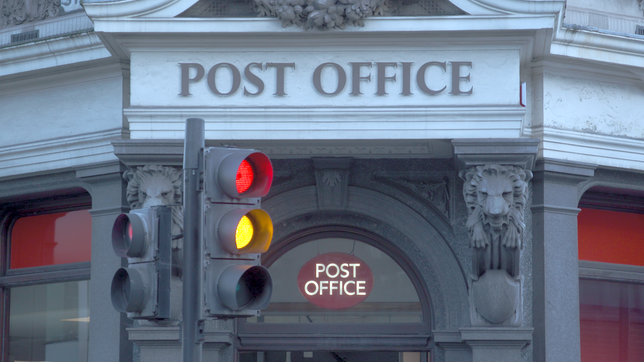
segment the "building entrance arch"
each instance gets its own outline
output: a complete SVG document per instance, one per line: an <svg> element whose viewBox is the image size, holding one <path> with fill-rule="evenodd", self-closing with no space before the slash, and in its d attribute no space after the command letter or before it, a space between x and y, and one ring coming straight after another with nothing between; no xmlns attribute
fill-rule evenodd
<svg viewBox="0 0 644 362"><path fill-rule="evenodd" d="M387 316L393 322L381 323L375 319L368 320L367 314L354 313L351 318L365 318L362 323L338 323L337 314L327 319L326 323L305 323L293 319L287 324L287 319L267 321L273 317L268 309L261 320L238 323L240 351L305 351L318 350L349 351L354 350L369 351L426 352L433 348L432 331L453 328L469 320L466 283L462 270L446 241L451 236L433 225L441 223L441 218L430 209L418 210L407 205L404 201L379 192L358 187L347 187L347 205L341 209L319 209L316 187L304 187L292 189L269 198L262 205L272 216L275 227L274 243L268 253L264 254L262 263L274 274L272 268L278 267L282 258L301 254L303 259L327 252L342 252L359 256L356 250L385 255L404 275L415 294L417 310L406 315L411 319L401 318L401 304L396 305ZM294 283L297 269L307 260L300 260L300 266L290 271ZM275 281L275 291L279 293L279 281ZM282 295L276 295L273 300L282 301ZM291 292L298 290L291 284ZM376 303L387 301L376 298ZM374 270L374 279L379 271Z"/></svg>

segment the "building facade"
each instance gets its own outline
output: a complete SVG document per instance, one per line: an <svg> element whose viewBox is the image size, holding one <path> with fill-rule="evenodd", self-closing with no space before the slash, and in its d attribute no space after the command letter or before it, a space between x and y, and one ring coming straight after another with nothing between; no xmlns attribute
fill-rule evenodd
<svg viewBox="0 0 644 362"><path fill-rule="evenodd" d="M111 249L111 228L118 215L131 209L181 204L185 119L204 118L206 146L250 148L267 153L274 165L273 187L261 206L272 216L275 233L271 247L261 260L274 277L272 304L257 318L207 320L203 346L204 361L447 361L640 361L644 356L644 108L644 6L641 0L584 1L502 0L84 0L11 0L2 2L0 33L0 186L2 225L0 292L2 361L178 361L181 357L180 316L161 322L132 320L114 310L110 298L110 280L123 261ZM297 277L308 261L335 252L368 265L373 282L356 305L315 302L306 295L323 294L322 282L301 288ZM351 272L327 264L328 285ZM182 207L173 206L174 234L182 228ZM354 280L356 288L337 285L346 294L361 294L359 278Z"/></svg>

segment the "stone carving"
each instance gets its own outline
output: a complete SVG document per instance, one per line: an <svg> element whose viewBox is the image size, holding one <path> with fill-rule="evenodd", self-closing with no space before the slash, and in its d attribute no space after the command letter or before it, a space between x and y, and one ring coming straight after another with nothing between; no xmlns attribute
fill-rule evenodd
<svg viewBox="0 0 644 362"><path fill-rule="evenodd" d="M1 18L0 28L22 24L26 22L31 22L59 16L59 13L61 4L60 0L3 0L1 10L2 20Z"/></svg>
<svg viewBox="0 0 644 362"><path fill-rule="evenodd" d="M472 252L472 269L470 295L472 326L521 326L522 304L520 265L520 251L522 247L525 227L524 220L524 212L527 196L528 181L532 178L532 172L516 166L506 166L493 164L471 167L459 173L464 182L463 192L468 210L467 228L469 233Z"/></svg>
<svg viewBox="0 0 644 362"><path fill-rule="evenodd" d="M132 209L138 209L162 205L176 205L172 207L172 230L173 238L172 243L174 263L177 267L182 259L180 252L182 248L183 239L179 237L183 232L182 187L181 183L182 177L181 169L157 165L147 165L140 167L135 167L125 172L123 177L128 181L127 192L127 200Z"/></svg>
<svg viewBox="0 0 644 362"><path fill-rule="evenodd" d="M531 172L515 166L486 165L469 168L459 174L465 182L463 192L468 210L467 226L470 237L470 245L473 249L473 272L476 278L482 275L488 270L493 269L505 270L511 277L517 277L519 273L519 251L522 246L525 226L524 221L524 210L527 197L527 182L533 177Z"/></svg>
<svg viewBox="0 0 644 362"><path fill-rule="evenodd" d="M447 218L450 218L450 181L447 177L433 173L420 172L411 174L407 172L402 173L390 172L384 173L375 173L374 179L391 185L415 196L420 196L431 204Z"/></svg>
<svg viewBox="0 0 644 362"><path fill-rule="evenodd" d="M346 25L353 25L364 26L363 19L370 16L379 15L384 15L388 8L388 0L253 0L255 5L258 16L274 16L280 19L284 27L294 24L305 29L313 28L324 29L328 29L337 28L344 29Z"/></svg>
<svg viewBox="0 0 644 362"><path fill-rule="evenodd" d="M337 185L342 181L342 177L340 171L336 170L325 170L323 171L322 172L322 179L325 184L330 187L333 187Z"/></svg>
<svg viewBox="0 0 644 362"><path fill-rule="evenodd" d="M352 158L313 158L313 165L316 182L316 187L319 210L341 210L346 209L348 193L348 182Z"/></svg>

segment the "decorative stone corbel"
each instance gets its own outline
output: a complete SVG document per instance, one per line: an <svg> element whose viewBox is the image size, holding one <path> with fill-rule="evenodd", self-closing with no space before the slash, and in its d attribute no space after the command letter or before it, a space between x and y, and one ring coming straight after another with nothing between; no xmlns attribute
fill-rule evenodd
<svg viewBox="0 0 644 362"><path fill-rule="evenodd" d="M135 166L124 172L123 177L128 182L127 189L127 200L132 209L140 209L163 205L172 205L172 232L173 236L178 236L183 234L182 186L181 181L182 173L181 168L157 165L147 165L137 167ZM173 251L182 249L182 238L173 239L172 244Z"/></svg>
<svg viewBox="0 0 644 362"><path fill-rule="evenodd" d="M477 139L473 140L453 140L454 156L459 173L464 182L463 193L468 210L468 217L466 225L469 235L469 244L472 250L472 272L470 276L470 305L472 326L517 327L522 325L522 277L520 271L520 252L523 245L525 225L524 220L524 211L528 194L528 183L532 177L531 170L535 163L539 140L530 139Z"/></svg>

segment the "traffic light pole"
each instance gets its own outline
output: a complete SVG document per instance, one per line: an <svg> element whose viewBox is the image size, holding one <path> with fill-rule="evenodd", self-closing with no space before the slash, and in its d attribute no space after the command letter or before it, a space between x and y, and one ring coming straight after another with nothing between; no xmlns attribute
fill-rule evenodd
<svg viewBox="0 0 644 362"><path fill-rule="evenodd" d="M184 202L183 265L183 299L182 310L183 318L181 326L183 362L202 362L202 347L204 332L204 322L202 316L203 283L202 278L202 252L203 248L201 234L202 230L202 205L203 191L199 186L203 162L203 152L205 145L205 123L203 119L191 118L186 120L186 131L183 166L184 172L184 183L183 198Z"/></svg>

